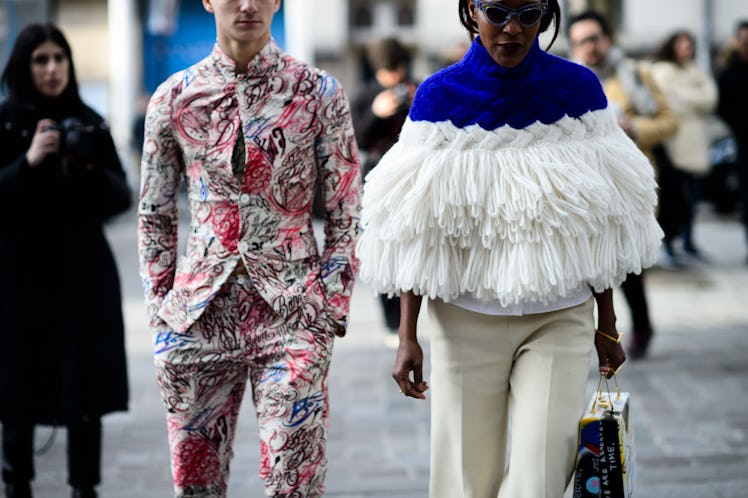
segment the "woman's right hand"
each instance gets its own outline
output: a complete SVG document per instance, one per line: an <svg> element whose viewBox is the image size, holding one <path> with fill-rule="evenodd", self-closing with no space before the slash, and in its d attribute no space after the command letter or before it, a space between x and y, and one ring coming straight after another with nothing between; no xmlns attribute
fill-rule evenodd
<svg viewBox="0 0 748 498"><path fill-rule="evenodd" d="M407 396L425 400L424 392L429 389L427 383L423 381L423 352L417 340L417 321L423 297L416 295L411 291L400 292L400 303L401 315L398 333L399 339L399 344L392 376L400 388L400 392Z"/></svg>
<svg viewBox="0 0 748 498"><path fill-rule="evenodd" d="M29 149L26 154L26 159L30 167L34 168L40 165L49 154L57 153L59 151L61 136L60 131L58 130L54 121L50 119L42 119L37 124L36 130Z"/></svg>
<svg viewBox="0 0 748 498"><path fill-rule="evenodd" d="M427 382L423 381L423 351L416 339L407 338L403 339L403 334L400 334L400 341L392 374L393 378L399 386L402 393L406 396L421 399L425 399L424 392L429 388ZM413 376L411 381L411 371Z"/></svg>

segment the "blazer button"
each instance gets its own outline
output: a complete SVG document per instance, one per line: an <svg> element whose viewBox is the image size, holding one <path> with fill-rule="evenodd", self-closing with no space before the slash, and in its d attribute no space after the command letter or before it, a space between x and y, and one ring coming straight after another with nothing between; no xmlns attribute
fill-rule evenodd
<svg viewBox="0 0 748 498"><path fill-rule="evenodd" d="M239 198L241 203L244 204L245 204L249 203L250 199L250 195L246 193L242 193Z"/></svg>
<svg viewBox="0 0 748 498"><path fill-rule="evenodd" d="M238 244L238 248L241 253L243 253L248 252L249 248L249 244L246 242L243 241Z"/></svg>

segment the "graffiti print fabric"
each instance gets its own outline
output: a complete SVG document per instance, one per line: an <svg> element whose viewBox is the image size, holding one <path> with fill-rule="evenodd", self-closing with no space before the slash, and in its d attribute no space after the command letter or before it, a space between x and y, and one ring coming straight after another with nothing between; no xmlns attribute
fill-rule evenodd
<svg viewBox="0 0 748 498"><path fill-rule="evenodd" d="M265 480L267 496L300 497L321 496L326 466L325 446L328 414L327 376L334 335L322 329L295 329L287 325L254 290L247 277L232 275L214 298L201 319L192 326L187 334L167 333L156 335L155 346L157 374L166 408L176 496L225 496L233 440L239 408L249 379L256 409L261 445L261 477Z"/></svg>
<svg viewBox="0 0 748 498"><path fill-rule="evenodd" d="M347 99L337 80L288 56L271 40L251 62L247 74L235 74L235 63L216 45L212 54L194 66L172 76L154 92L147 115L139 215L140 265L150 320L155 330L171 329L182 334L196 321L241 259L245 264L254 287L276 312L292 324L302 326L321 321L345 326L357 262L352 250L359 230L360 171ZM191 219L185 256L177 259L177 198L181 176L186 180ZM324 193L326 218L324 254L319 255L313 233L311 207L318 180ZM241 177L234 176L232 157L239 130L243 131L246 169Z"/></svg>

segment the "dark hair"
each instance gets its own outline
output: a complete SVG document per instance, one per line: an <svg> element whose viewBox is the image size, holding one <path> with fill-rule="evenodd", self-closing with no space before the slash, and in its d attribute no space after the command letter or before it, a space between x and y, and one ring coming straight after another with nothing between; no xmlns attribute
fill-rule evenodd
<svg viewBox="0 0 748 498"><path fill-rule="evenodd" d="M547 11L540 22L539 33L545 32L553 21L554 25L554 31L553 36L546 49L549 49L553 44L558 36L561 24L561 10L558 0L543 0L548 6ZM470 16L469 4L474 0L459 0L458 10L461 24L465 27L472 37L478 34L478 26L475 20Z"/></svg>
<svg viewBox="0 0 748 498"><path fill-rule="evenodd" d="M375 71L380 69L395 70L402 66L407 66L410 59L410 55L407 49L396 38L388 37L379 40L370 45L367 51L368 62Z"/></svg>
<svg viewBox="0 0 748 498"><path fill-rule="evenodd" d="M724 58L721 65L725 68L734 66L735 64L739 63L740 59L739 51L737 47L731 45L726 51ZM748 19L742 19L737 21L735 25L734 36L737 38L742 30L748 29Z"/></svg>
<svg viewBox="0 0 748 498"><path fill-rule="evenodd" d="M594 10L586 10L570 18L566 27L566 35L569 39L569 34L572 26L578 22L590 20L596 22L604 35L612 40L614 38L611 26L606 17L600 13Z"/></svg>
<svg viewBox="0 0 748 498"><path fill-rule="evenodd" d="M655 60L673 62L677 62L675 51L675 45L678 39L682 37L688 38L694 48L696 47L696 41L693 35L688 30L678 30L671 35L667 39L657 51L655 54Z"/></svg>
<svg viewBox="0 0 748 498"><path fill-rule="evenodd" d="M37 105L45 100L34 86L31 71L31 55L40 45L48 41L52 42L59 46L67 56L69 63L68 85L58 99L67 106L73 108L83 106L80 96L70 47L62 32L51 23L43 24L29 24L18 34L9 58L0 78L0 84L7 93L11 101L23 105Z"/></svg>

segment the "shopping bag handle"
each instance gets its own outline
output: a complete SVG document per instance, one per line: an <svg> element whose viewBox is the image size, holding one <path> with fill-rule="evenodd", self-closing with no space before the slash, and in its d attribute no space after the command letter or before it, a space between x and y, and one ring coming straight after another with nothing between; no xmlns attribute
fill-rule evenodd
<svg viewBox="0 0 748 498"><path fill-rule="evenodd" d="M613 408L613 400L611 397L611 393L608 378L606 375L601 373L597 389L597 394L594 399L591 410L594 414L597 406L600 405L600 408L604 410L607 409L612 412ZM611 378L613 378L615 385L616 401L620 400L621 393L620 390L615 373ZM608 397L606 401L604 393L607 393Z"/></svg>

